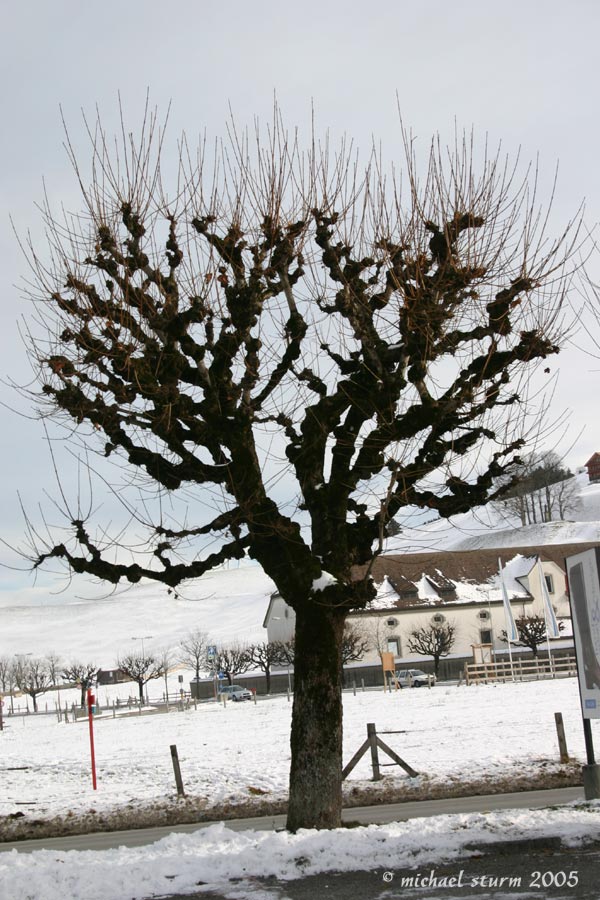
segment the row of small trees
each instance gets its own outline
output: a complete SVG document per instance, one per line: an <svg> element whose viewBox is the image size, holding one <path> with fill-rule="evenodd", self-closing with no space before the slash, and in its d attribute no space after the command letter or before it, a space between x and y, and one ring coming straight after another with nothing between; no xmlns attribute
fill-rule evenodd
<svg viewBox="0 0 600 900"><path fill-rule="evenodd" d="M86 691L95 681L98 669L97 664L74 661L64 664L54 653L43 657L18 654L12 657L4 655L0 656L0 688L4 695L11 694L17 690L31 698L34 711L38 710L38 697L51 689L75 685L81 687L81 706L85 704Z"/></svg>
<svg viewBox="0 0 600 900"><path fill-rule="evenodd" d="M295 640L215 645L208 634L200 630L194 630L183 639L175 651L139 652L122 655L117 659L117 666L124 676L138 685L140 702L144 703L144 689L150 681L166 676L178 663L194 671L197 680L205 673L221 674L231 685L236 677L252 669L259 669L265 676L266 693L270 693L273 668L294 665ZM3 694L12 694L15 688L31 698L34 711L37 711L37 698L52 688L77 685L81 691L80 704L84 707L87 689L95 683L99 669L96 662L71 661L65 665L55 653L43 657L22 656L0 656L0 687ZM436 677L441 659L449 655L457 637L455 624L432 622L411 631L407 643L410 652L432 658ZM515 620L520 640L514 645L529 648L536 657L538 648L546 639L546 627L543 617L524 615ZM342 665L362 659L370 646L370 640L353 624L346 624L342 648ZM384 647L379 635L375 637L375 644L380 653ZM506 631L499 638L506 642Z"/></svg>

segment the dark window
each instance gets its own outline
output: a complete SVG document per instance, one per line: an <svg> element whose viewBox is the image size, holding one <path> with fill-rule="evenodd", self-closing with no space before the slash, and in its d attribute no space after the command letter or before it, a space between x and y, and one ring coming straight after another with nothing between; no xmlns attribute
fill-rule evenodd
<svg viewBox="0 0 600 900"><path fill-rule="evenodd" d="M553 579L552 575L545 574L544 577L548 593L554 593L554 588Z"/></svg>
<svg viewBox="0 0 600 900"><path fill-rule="evenodd" d="M480 639L481 643L486 644L492 644L492 633L490 629L481 629L480 634Z"/></svg>

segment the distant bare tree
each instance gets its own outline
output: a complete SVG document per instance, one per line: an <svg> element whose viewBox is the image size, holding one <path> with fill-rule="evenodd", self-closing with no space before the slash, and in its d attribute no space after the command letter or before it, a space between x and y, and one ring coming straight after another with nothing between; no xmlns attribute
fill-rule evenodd
<svg viewBox="0 0 600 900"><path fill-rule="evenodd" d="M209 635L200 630L196 629L188 634L180 643L180 649L178 655L179 661L186 666L194 670L196 679L199 680L201 670L209 668L207 660L207 651L210 641Z"/></svg>
<svg viewBox="0 0 600 900"><path fill-rule="evenodd" d="M229 686L233 684L234 679L237 675L242 674L248 670L252 663L248 645L235 644L217 646L215 655L210 662L211 671L215 673L222 673L227 679Z"/></svg>
<svg viewBox="0 0 600 900"><path fill-rule="evenodd" d="M529 648L532 652L534 657L538 657L538 647L546 641L547 633L545 620L542 616L536 615L524 615L515 619L515 623L519 638L519 642L510 642L515 646ZM508 642L506 630L502 630L500 640L506 643ZM564 626L561 621L559 624L559 630L563 630Z"/></svg>
<svg viewBox="0 0 600 900"><path fill-rule="evenodd" d="M52 679L48 667L47 660L40 658L23 658L17 657L14 667L15 682L18 688L32 699L34 712L38 712L37 697L49 690L52 684Z"/></svg>
<svg viewBox="0 0 600 900"><path fill-rule="evenodd" d="M345 626L342 641L342 665L346 665L349 662L361 660L370 647L370 642L368 638L359 628L356 624L347 622Z"/></svg>
<svg viewBox="0 0 600 900"><path fill-rule="evenodd" d="M578 493L570 471L565 467L558 453L551 451L545 453L529 454L515 469L516 483L505 493L507 509L519 516L522 526L565 518L566 513L576 510Z"/></svg>
<svg viewBox="0 0 600 900"><path fill-rule="evenodd" d="M14 682L13 675L14 659L13 659L7 655L0 655L0 688L4 694L9 693L12 689Z"/></svg>
<svg viewBox="0 0 600 900"><path fill-rule="evenodd" d="M53 685L58 685L62 670L62 662L60 656L53 652L46 654L45 658L50 676Z"/></svg>
<svg viewBox="0 0 600 900"><path fill-rule="evenodd" d="M252 665L261 670L265 674L266 689L266 693L270 695L271 689L271 673L274 666L281 665L282 657L282 648L280 642L263 642L249 645L247 651Z"/></svg>
<svg viewBox="0 0 600 900"><path fill-rule="evenodd" d="M139 653L131 653L118 658L117 666L130 680L135 682L138 686L140 703L144 705L144 687L151 680L159 678L164 675L164 663L154 655L141 652Z"/></svg>
<svg viewBox="0 0 600 900"><path fill-rule="evenodd" d="M92 662L85 663L77 661L72 661L62 669L61 675L67 683L74 684L80 687L81 692L80 701L81 708L85 708L87 690L94 684L99 667L96 663Z"/></svg>
<svg viewBox="0 0 600 900"><path fill-rule="evenodd" d="M448 656L455 642L456 626L447 622L437 623L433 621L429 624L415 629L410 634L408 640L408 647L411 652L426 656L432 656L434 663L434 671L437 678L439 668L439 664L442 657Z"/></svg>

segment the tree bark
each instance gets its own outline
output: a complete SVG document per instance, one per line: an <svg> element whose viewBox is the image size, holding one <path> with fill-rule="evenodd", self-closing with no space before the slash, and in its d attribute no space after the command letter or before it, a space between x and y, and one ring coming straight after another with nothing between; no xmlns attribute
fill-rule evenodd
<svg viewBox="0 0 600 900"><path fill-rule="evenodd" d="M341 678L342 643L345 614L338 610L321 607L315 604L296 611L294 674L295 679L291 737L291 757L290 784L287 829L294 832L301 828L333 828L341 825L342 795L342 702Z"/></svg>

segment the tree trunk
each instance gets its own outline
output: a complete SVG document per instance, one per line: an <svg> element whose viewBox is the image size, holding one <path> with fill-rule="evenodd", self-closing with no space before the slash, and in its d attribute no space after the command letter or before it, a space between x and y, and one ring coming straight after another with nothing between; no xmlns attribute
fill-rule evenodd
<svg viewBox="0 0 600 900"><path fill-rule="evenodd" d="M269 665L265 670L266 692L269 696L271 692L271 670Z"/></svg>
<svg viewBox="0 0 600 900"><path fill-rule="evenodd" d="M84 709L86 704L86 686L85 684L81 684L80 688L81 692L80 699L80 705L81 709Z"/></svg>
<svg viewBox="0 0 600 900"><path fill-rule="evenodd" d="M144 706L144 684L141 680L140 682L138 682L140 704Z"/></svg>
<svg viewBox="0 0 600 900"><path fill-rule="evenodd" d="M294 698L292 718L290 786L287 829L294 832L301 828L333 828L341 825L342 793L342 706L341 675L342 643L345 615L339 611L313 606L296 612L294 679Z"/></svg>

